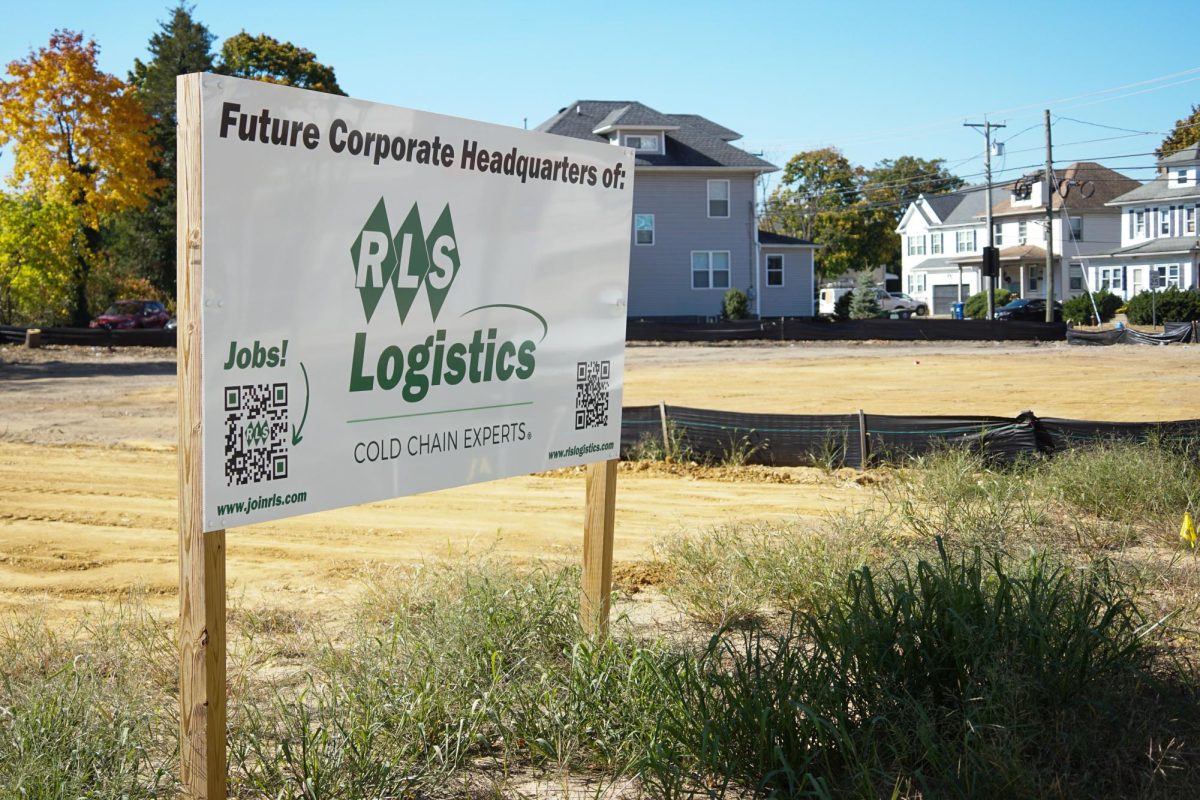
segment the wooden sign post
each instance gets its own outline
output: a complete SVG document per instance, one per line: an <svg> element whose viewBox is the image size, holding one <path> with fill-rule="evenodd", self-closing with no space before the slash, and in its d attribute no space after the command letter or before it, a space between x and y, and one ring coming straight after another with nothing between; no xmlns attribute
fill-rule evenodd
<svg viewBox="0 0 1200 800"><path fill-rule="evenodd" d="M325 175L356 171L357 181L348 179L330 185L352 193L361 190L368 204L385 208L379 192L391 191L394 184L409 185L391 173L381 180L385 167L379 161L348 161L332 143L335 136L345 135L345 120L329 109L341 109L335 104L358 102L322 96L329 105L326 125L292 123L292 145L287 147L272 140L271 150L263 149L268 142L265 126L259 136L241 134L241 125L262 120L286 106L293 117L312 111L312 103L296 101L295 91L236 79L194 74L178 78L177 137L178 391L178 436L180 588L179 651L180 729L180 779L182 796L191 800L221 800L227 796L226 723L226 636L225 527L365 502L374 497L395 497L394 492L360 490L356 482L346 482L338 496L330 485L336 470L329 457L331 441L339 442L346 425L386 420L424 418L424 413L362 419L369 414L347 411L335 414L323 407L321 423L309 414L309 373L324 368L323 376L347 374L348 363L320 364L312 346L301 356L305 344L294 320L305 318L301 304L307 296L319 296L324 309L330 296L348 298L326 327L345 335L345 319L354 319L356 262L352 275L347 261L369 251L349 248L356 235L368 238L374 248L365 258L372 258L389 245L389 239L374 234L388 221L372 214L361 234L356 233L363 221L337 222L336 241L344 247L343 264L336 272L328 266L337 260L328 256L308 272L288 273L297 280L277 282L276 289L298 288L303 291L258 308L248 332L231 326L244 322L244 314L232 313L256 294L245 285L263 277L252 265L275 259L292 267L309 265L304 252L298 257L256 258L249 253L254 242L237 238L237 229L248 213L240 203L245 184L239 182L245 175L257 175L258 161L245 161L245 153L254 153L256 158L292 159L282 169L277 162L275 175L297 176L299 182L308 172L291 168L300 159L324 159L339 170L320 172ZM596 296L623 296L626 276L619 274L620 253L627 253L627 235L631 204L631 189L618 176L632 168L632 154L602 145L578 144L556 138L426 115L415 123L407 114L396 115L380 106L380 126L418 123L466 130L445 136L445 141L462 141L473 149L479 146L474 136L493 135L501 144L507 137L520 136L521 143L557 152L565 148L581 149L575 158L616 157L618 164L604 172L603 188L613 193L607 200L563 202L554 199L546 187L512 183L527 194L541 192L540 208L579 217L600 214L611 233L601 247L591 240L582 245L575 262L593 261L592 266L581 266L581 275L596 276L596 264L614 273L592 288L576 288L570 299L584 304L570 321L593 320L585 329L600 332L595 343L576 344L556 370L550 366L543 372L576 381L528 389L513 402L478 408L463 400L463 408L442 408L429 414L476 413L490 408L502 410L546 403L552 410L554 402L546 401L547 391L557 392L558 418L570 420L580 407L571 407L572 392L591 398L593 390L606 392L610 366L620 370L623 317L613 317L610 309L623 306L613 303L601 313L593 306ZM588 464L580 620L586 633L601 639L607 632L611 588L617 460ZM595 453L614 454L619 442L620 416L609 417L605 403L601 423L583 416L556 430L539 432L536 449L527 447L522 460L509 461L509 475L585 462L586 456ZM244 392L258 399L265 388L274 390L254 406L254 428L258 443L278 444L279 459L265 477L258 468L247 478L242 462L228 460L232 447L240 459L248 457L240 448L247 431L240 398ZM477 449L532 440L531 428L542 419L532 416L515 420L503 416L492 419L476 417L465 426L485 439L476 442ZM464 468L474 464L465 456L454 468L446 467L439 483L415 484L429 473L413 466L405 475L411 493L478 481ZM289 339L304 383L285 373L282 355L266 364L254 362L244 340L253 340L254 358L268 358L258 339L267 340L266 330L282 339L282 353L286 356ZM538 321L542 339L550 334L552 326L566 325L557 318L549 319L530 308L506 302L473 308L464 313L517 310ZM508 235L489 206L482 211L462 216L480 230L478 242ZM457 248L449 204L438 195L446 221L435 254L444 261ZM449 160L437 166L443 170L457 169L488 186L500 179L471 166L474 162L453 163L453 148L439 151ZM533 377L537 343L533 339L520 346L527 372L507 384L512 391L520 389L520 381ZM494 350L498 355L496 374L502 382L514 376L513 364L503 365L506 347L518 353L515 343L503 340ZM302 392L304 412L288 433L287 415L289 392ZM431 281L429 292L440 292L429 307L435 319L449 289L449 280ZM260 421L265 405L280 409L279 432ZM452 202L469 213L477 192L460 189ZM274 243L296 238L286 224L281 229L277 223L273 238L264 234L253 241L268 239ZM228 99L229 95L262 110L235 124L241 105ZM487 358L491 359L499 322L478 324L488 331ZM221 110L220 122L206 121L202 96ZM258 492L233 505L222 493L246 492L246 486L257 487ZM389 491L395 489L394 475L381 469L374 473L377 481ZM524 253L509 266L520 274L535 268ZM349 408L351 391L336 397L328 391L322 396L327 406L342 402ZM551 248L556 260L542 267L543 274L557 274L561 251ZM273 325L261 320L265 309L284 309ZM575 230L576 223L569 220L556 226L546 223L551 232ZM205 243L204 198L210 203L209 242ZM403 313L399 323L373 323L377 331L389 324L394 335L400 336ZM404 429L414 440L425 430L417 422ZM297 185L321 197L329 186ZM224 478L205 475L221 465L224 444ZM300 191L282 188L274 197L294 198ZM426 182L436 195L445 189L437 178ZM481 330L475 330L476 350L483 354ZM318 428L324 424L325 450L320 450ZM405 166L421 177L427 165ZM476 382L492 380L491 366ZM319 490L325 494L317 505L310 496ZM321 130L329 131L330 137L322 150ZM352 109L356 120L366 104L360 103ZM420 367L410 354L408 372ZM460 391L461 373L457 379L446 381ZM245 357L233 358L241 341ZM440 328L436 333L439 344L448 333ZM228 363L212 359L228 351ZM568 235L562 237L568 248L576 242ZM466 353L466 344L450 344L448 353L461 346ZM368 312L366 322L355 322L356 327L365 327L372 317ZM377 443L360 441L356 446L361 449ZM495 152L508 152L505 147L492 146ZM201 162L207 152L211 161L207 166ZM557 433L561 441L554 442L548 434ZM412 213L415 219L419 204L412 204ZM378 283L371 283L368 289L383 289ZM223 397L223 404L205 403ZM358 332L358 338L364 341L368 333ZM201 135L205 129L210 133L206 142ZM503 438L491 432L503 430ZM450 271L437 273L444 279ZM209 246L206 268L205 245ZM411 458L424 454L409 452ZM302 126L303 140L297 139Z"/></svg>
<svg viewBox="0 0 1200 800"><path fill-rule="evenodd" d="M582 587L580 618L584 631L591 636L602 639L607 635L612 578L612 568L617 468L618 460L611 460L590 464L587 471L586 486Z"/></svg>
<svg viewBox="0 0 1200 800"><path fill-rule="evenodd" d="M202 236L201 129L200 74L179 79L177 147L177 300L178 342L177 346L180 585L180 780L185 798L212 800L226 797L226 672L225 531L205 531L203 520L202 440L201 275L203 244Z"/></svg>

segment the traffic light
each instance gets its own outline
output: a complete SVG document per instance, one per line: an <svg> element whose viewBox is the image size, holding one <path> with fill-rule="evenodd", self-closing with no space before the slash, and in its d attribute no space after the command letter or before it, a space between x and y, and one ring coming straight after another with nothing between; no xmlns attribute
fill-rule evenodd
<svg viewBox="0 0 1200 800"><path fill-rule="evenodd" d="M999 252L998 248L990 246L984 246L982 256L982 274L985 276L995 278L999 277Z"/></svg>

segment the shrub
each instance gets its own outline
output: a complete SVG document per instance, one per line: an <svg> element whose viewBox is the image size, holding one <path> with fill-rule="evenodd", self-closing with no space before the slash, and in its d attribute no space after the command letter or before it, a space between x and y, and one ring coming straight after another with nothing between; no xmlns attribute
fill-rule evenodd
<svg viewBox="0 0 1200 800"><path fill-rule="evenodd" d="M723 315L726 320L741 320L746 319L749 315L749 301L746 293L736 288L730 288L725 294L723 300Z"/></svg>
<svg viewBox="0 0 1200 800"><path fill-rule="evenodd" d="M850 312L851 302L853 298L853 292L846 292L835 301L834 312L834 320L838 322L843 322L850 319Z"/></svg>
<svg viewBox="0 0 1200 800"><path fill-rule="evenodd" d="M852 292L853 298L850 304L850 317L855 320L879 317L882 311L875 293L875 288L869 274L865 273L859 277L856 289Z"/></svg>
<svg viewBox="0 0 1200 800"><path fill-rule="evenodd" d="M965 304L964 317L971 319L985 319L987 308L986 291L969 296ZM1014 298L1014 294L1007 289L997 288L994 292L994 307L998 308L1006 304Z"/></svg>
<svg viewBox="0 0 1200 800"><path fill-rule="evenodd" d="M1188 321L1200 319L1200 292L1194 289L1184 290L1172 286L1157 292L1156 299L1151 291L1143 291L1128 301L1126 308L1127 318L1131 324L1150 325L1154 317L1153 308L1157 309L1157 321L1160 325L1164 320L1177 321Z"/></svg>
<svg viewBox="0 0 1200 800"><path fill-rule="evenodd" d="M1117 796L1123 776L1115 772L1146 740L1124 735L1149 677L1153 654L1145 639L1152 631L1135 602L1136 596L1105 564L1081 570L1037 554L1017 563L973 549L954 557L938 544L935 556L880 573L867 566L851 572L835 603L793 616L791 627L778 634L755 628L737 637L715 638L704 655L664 675L667 694L680 696L662 721L664 753L646 764L644 775L655 796L688 796L688 784L721 788L704 796L837 797L918 797ZM1160 708L1144 722L1141 734L1166 735L1173 725ZM1112 749L1095 747L1110 740Z"/></svg>
<svg viewBox="0 0 1200 800"><path fill-rule="evenodd" d="M1100 315L1100 322L1108 322L1113 318L1121 307L1123 302L1120 297L1106 290L1102 290L1089 295L1085 293L1068 299L1063 304L1063 320L1079 325L1093 324L1096 309ZM1093 309L1093 300L1096 305Z"/></svg>

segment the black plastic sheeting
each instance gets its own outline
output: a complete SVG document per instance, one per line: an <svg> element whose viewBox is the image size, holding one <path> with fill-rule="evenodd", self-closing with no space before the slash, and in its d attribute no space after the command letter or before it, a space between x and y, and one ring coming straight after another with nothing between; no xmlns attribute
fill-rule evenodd
<svg viewBox="0 0 1200 800"><path fill-rule="evenodd" d="M873 463L897 463L910 456L923 454L940 446L970 447L992 458L1010 460L1039 451L1035 417L1031 414L1024 414L1015 419L981 416L947 417L917 417L867 414L865 420L870 458Z"/></svg>
<svg viewBox="0 0 1200 800"><path fill-rule="evenodd" d="M176 330L139 329L131 330L113 330L74 328L41 328L41 343L48 344L112 347L132 346L145 347L176 347ZM24 342L26 337L26 327L0 326L0 341L11 342Z"/></svg>
<svg viewBox="0 0 1200 800"><path fill-rule="evenodd" d="M1155 441L1167 444L1184 445L1194 442L1200 442L1200 420L1186 420L1155 422L1133 422L1127 423L1061 419L1057 418L1040 418L1037 423L1049 440L1050 451L1069 449L1112 440L1142 442Z"/></svg>
<svg viewBox="0 0 1200 800"><path fill-rule="evenodd" d="M735 462L780 466L864 466L861 442L865 431L868 464L897 463L944 447L969 447L998 462L1037 456L1108 441L1159 442L1183 445L1200 440L1200 420L1129 423L1041 418L1028 411L1015 418L983 416L937 417L864 414L860 420L859 414L833 415L796 415L735 413L665 405L669 435L676 438L679 448L698 461ZM628 458L631 447L649 436L656 448L662 443L662 415L657 405L625 408L621 440L621 455Z"/></svg>
<svg viewBox="0 0 1200 800"><path fill-rule="evenodd" d="M739 322L690 323L647 320L628 320L626 337L627 341L680 341L701 342L757 340L808 341L871 340L915 341L1062 341L1066 333L1065 323L1025 322L912 318L905 320L879 319L859 320L836 323L784 318Z"/></svg>
<svg viewBox="0 0 1200 800"><path fill-rule="evenodd" d="M815 415L753 414L715 411L673 406L666 406L669 427L695 454L719 461L743 459L748 463L782 466L797 466L813 464L861 464L858 415Z"/></svg>
<svg viewBox="0 0 1200 800"><path fill-rule="evenodd" d="M1163 345L1175 343L1191 343L1197 341L1196 323L1190 322L1165 322L1163 334L1149 334L1126 328L1108 331L1085 331L1067 330L1066 337L1068 343L1079 345L1107 345L1122 344Z"/></svg>

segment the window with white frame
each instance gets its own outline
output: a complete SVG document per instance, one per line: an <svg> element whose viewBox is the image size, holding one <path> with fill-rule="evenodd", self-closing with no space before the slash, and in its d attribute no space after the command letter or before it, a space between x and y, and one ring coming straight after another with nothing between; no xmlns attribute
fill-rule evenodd
<svg viewBox="0 0 1200 800"><path fill-rule="evenodd" d="M730 214L730 180L707 180L708 218L728 218Z"/></svg>
<svg viewBox="0 0 1200 800"><path fill-rule="evenodd" d="M1170 223L1170 210L1166 208L1161 208L1158 210L1159 222L1158 230L1160 236L1169 236L1171 228Z"/></svg>
<svg viewBox="0 0 1200 800"><path fill-rule="evenodd" d="M943 233L930 233L930 254L939 254L943 253Z"/></svg>
<svg viewBox="0 0 1200 800"><path fill-rule="evenodd" d="M1196 206L1189 206L1184 208L1184 217L1183 224L1184 234L1195 234L1197 231L1196 219L1197 215L1197 210Z"/></svg>
<svg viewBox="0 0 1200 800"><path fill-rule="evenodd" d="M653 245L655 242L655 218L654 214L634 214L635 238L635 245Z"/></svg>
<svg viewBox="0 0 1200 800"><path fill-rule="evenodd" d="M730 251L693 251L691 255L692 269L692 289L728 289L730 285Z"/></svg>
<svg viewBox="0 0 1200 800"><path fill-rule="evenodd" d="M1022 220L1018 222L1018 244L1025 244L1027 241L1027 236L1028 224L1026 220Z"/></svg>
<svg viewBox="0 0 1200 800"><path fill-rule="evenodd" d="M1137 237L1141 237L1145 235L1146 231L1146 210L1142 209L1133 211L1134 220L1133 235Z"/></svg>
<svg viewBox="0 0 1200 800"><path fill-rule="evenodd" d="M1002 223L994 223L993 228L993 244L998 247L1003 245L1003 227Z"/></svg>
<svg viewBox="0 0 1200 800"><path fill-rule="evenodd" d="M1113 267L1109 268L1100 268L1100 290L1121 290L1123 281L1123 267Z"/></svg>
<svg viewBox="0 0 1200 800"><path fill-rule="evenodd" d="M1083 269L1082 264L1072 262L1069 266L1069 274L1068 278L1070 291L1083 291Z"/></svg>
<svg viewBox="0 0 1200 800"><path fill-rule="evenodd" d="M1075 241L1080 241L1082 238L1082 217L1069 217L1070 233L1071 239Z"/></svg>
<svg viewBox="0 0 1200 800"><path fill-rule="evenodd" d="M1159 277L1159 284L1161 288L1165 288L1169 286L1180 287L1180 266L1177 264L1170 265L1159 265L1150 268L1157 273Z"/></svg>
<svg viewBox="0 0 1200 800"><path fill-rule="evenodd" d="M925 255L925 237L921 235L919 236L907 236L907 254L911 256L914 255Z"/></svg>
<svg viewBox="0 0 1200 800"><path fill-rule="evenodd" d="M623 137L625 146L641 152L651 152L656 153L660 152L659 141L658 135L652 134L628 134Z"/></svg>
<svg viewBox="0 0 1200 800"><path fill-rule="evenodd" d="M1188 171L1185 169L1180 169L1176 171L1176 181L1175 181L1177 185L1187 185L1187 177Z"/></svg>
<svg viewBox="0 0 1200 800"><path fill-rule="evenodd" d="M976 248L976 232L973 228L969 230L960 230L956 232L956 252L960 253L965 252L973 252Z"/></svg>
<svg viewBox="0 0 1200 800"><path fill-rule="evenodd" d="M779 254L770 254L766 256L766 285L770 287L780 287L784 286L784 256Z"/></svg>
<svg viewBox="0 0 1200 800"><path fill-rule="evenodd" d="M927 285L926 281L927 277L926 273L921 272L916 275L917 292L924 293Z"/></svg>
<svg viewBox="0 0 1200 800"><path fill-rule="evenodd" d="M1038 291L1044 270L1044 267L1029 267L1027 277L1027 287L1029 291Z"/></svg>

